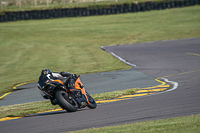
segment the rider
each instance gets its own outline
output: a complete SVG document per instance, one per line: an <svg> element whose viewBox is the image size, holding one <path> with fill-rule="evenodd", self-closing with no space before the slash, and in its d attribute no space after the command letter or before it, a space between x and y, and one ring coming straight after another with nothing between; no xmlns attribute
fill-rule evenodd
<svg viewBox="0 0 200 133"><path fill-rule="evenodd" d="M44 92L45 82L49 80L53 80L59 78L70 77L68 76L72 75L72 79L71 77L68 83L68 85L67 85L69 90L75 92L79 92L79 90L75 89L74 85L75 81L75 80L77 77L77 75L75 74L71 74L67 72L59 72L61 73L52 72L48 69L44 68L46 69L42 69L41 72L41 74L39 78L38 84L37 85L41 94L44 97L42 98L48 99L49 99L49 98L45 91ZM52 104L54 105L58 104L57 103L54 98L50 98Z"/></svg>

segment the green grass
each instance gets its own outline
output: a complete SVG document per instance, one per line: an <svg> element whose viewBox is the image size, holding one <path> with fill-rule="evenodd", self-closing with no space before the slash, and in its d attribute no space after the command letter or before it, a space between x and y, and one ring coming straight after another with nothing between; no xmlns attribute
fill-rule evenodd
<svg viewBox="0 0 200 133"><path fill-rule="evenodd" d="M104 100L111 99L125 95L133 94L134 93L138 90L140 89L138 88L134 88L132 89L121 90L110 92L101 93L97 94L93 94L91 95L94 99L94 100L98 101L96 100Z"/></svg>
<svg viewBox="0 0 200 133"><path fill-rule="evenodd" d="M51 105L50 101L40 101L38 102L26 103L22 104L18 104L6 106L0 106L0 118L9 117L26 116L24 115L32 114L45 111L55 109L61 108L57 105L55 106Z"/></svg>
<svg viewBox="0 0 200 133"><path fill-rule="evenodd" d="M122 14L117 15L99 16L87 17L67 18L48 20L41 20L21 21L4 23L0 23L0 94L12 89L13 86L19 83L29 81L37 81L42 68L48 68L53 71L67 71L71 73L81 74L105 71L110 71L130 68L130 67L119 61L106 52L101 50L99 46L133 43L184 38L199 37L200 35L200 6L193 6L195 7L180 8L167 10L146 12Z"/></svg>
<svg viewBox="0 0 200 133"><path fill-rule="evenodd" d="M20 104L5 106L0 106L0 118L9 117L26 116L24 115L32 114L40 112L49 111L47 110L52 110L60 108L58 105L55 106L51 104L51 103L48 99L47 101L43 101L35 102ZM135 93L139 88L131 88L133 89L119 90L120 91L107 92L98 94L94 94L90 95L97 101L98 100L103 100L110 99L118 97L125 95L127 95Z"/></svg>
<svg viewBox="0 0 200 133"><path fill-rule="evenodd" d="M121 132L126 133L199 133L200 129L200 115L193 115L191 116L181 117L166 119L150 121L142 122L135 123L122 125L106 127L99 128L95 128L87 129L79 131L73 132L68 132L71 133L123 133Z"/></svg>

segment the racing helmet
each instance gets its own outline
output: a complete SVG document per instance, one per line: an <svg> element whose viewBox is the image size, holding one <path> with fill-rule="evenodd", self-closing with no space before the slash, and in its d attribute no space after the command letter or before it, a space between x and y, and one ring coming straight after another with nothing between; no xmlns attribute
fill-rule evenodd
<svg viewBox="0 0 200 133"><path fill-rule="evenodd" d="M46 74L51 74L51 71L50 70L45 68L46 69L43 69L41 70L41 74L48 75Z"/></svg>

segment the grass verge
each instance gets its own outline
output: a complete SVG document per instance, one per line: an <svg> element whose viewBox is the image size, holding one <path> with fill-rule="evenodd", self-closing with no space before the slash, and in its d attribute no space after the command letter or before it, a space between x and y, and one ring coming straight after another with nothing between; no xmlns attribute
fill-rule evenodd
<svg viewBox="0 0 200 133"><path fill-rule="evenodd" d="M57 105L55 106L51 104L49 100L47 101L43 101L35 102L20 104L5 106L1 106L0 109L0 118L9 117L26 116L24 115L32 114L45 111L61 108ZM98 100L110 99L118 97L125 95L127 95L135 93L140 88L133 88L131 89L121 90L117 91L102 93L98 94L94 94L90 95L97 101Z"/></svg>
<svg viewBox="0 0 200 133"><path fill-rule="evenodd" d="M141 122L129 124L114 126L98 128L94 128L82 130L81 131L69 132L70 133L123 133L121 132L130 133L198 133L200 130L200 115L191 115L193 116L179 117L175 118L165 119L150 121Z"/></svg>

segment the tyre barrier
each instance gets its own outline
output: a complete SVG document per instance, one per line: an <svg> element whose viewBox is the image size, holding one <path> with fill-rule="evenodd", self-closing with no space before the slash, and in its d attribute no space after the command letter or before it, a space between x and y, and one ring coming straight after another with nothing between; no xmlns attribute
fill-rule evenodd
<svg viewBox="0 0 200 133"><path fill-rule="evenodd" d="M61 18L68 17L78 17L87 16L106 15L115 14L128 13L141 12L155 10L162 10L172 8L186 7L189 6L200 5L200 0L186 0L180 1L176 0L178 1L164 2L148 2L136 4L134 3L130 4L116 5L112 5L108 8L93 9L81 8L70 8L58 9L38 10L27 11L9 12L5 12L5 14L1 15L0 16L0 22L16 21L21 20L28 20L47 19Z"/></svg>

